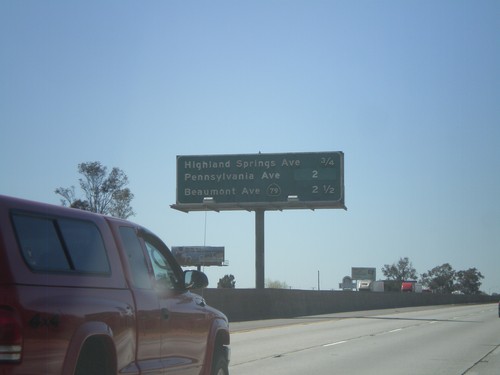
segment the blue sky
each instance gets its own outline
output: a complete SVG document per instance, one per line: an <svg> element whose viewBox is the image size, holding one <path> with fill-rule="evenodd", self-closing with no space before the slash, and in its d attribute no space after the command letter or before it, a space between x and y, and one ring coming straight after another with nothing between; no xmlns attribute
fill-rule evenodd
<svg viewBox="0 0 500 375"><path fill-rule="evenodd" d="M476 267L485 277L482 290L500 292L500 23L499 1L131 1L4 1L0 2L0 194L59 204L54 188L77 185L77 164L93 160L123 169L129 178L137 215L131 219L153 230L170 246L198 245L225 246L229 267L205 269L213 287L224 274L234 274L238 288L255 286L254 249L254 214L245 211L181 213L169 207L175 202L176 155L192 155L343 151L345 155L345 191L347 210L332 210L267 212L265 216L266 278L282 281L294 288L310 289L316 287L319 270L322 289L335 289L352 267L375 267L380 278L382 266L408 256L419 274L448 262L458 271Z"/></svg>

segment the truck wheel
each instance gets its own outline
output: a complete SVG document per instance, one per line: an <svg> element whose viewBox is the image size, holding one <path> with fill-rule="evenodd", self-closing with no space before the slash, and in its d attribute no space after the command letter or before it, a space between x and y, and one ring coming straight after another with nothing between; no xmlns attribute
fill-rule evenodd
<svg viewBox="0 0 500 375"><path fill-rule="evenodd" d="M218 351L216 351L214 355L212 371L211 375L229 375L228 364L227 360L223 354L219 349Z"/></svg>

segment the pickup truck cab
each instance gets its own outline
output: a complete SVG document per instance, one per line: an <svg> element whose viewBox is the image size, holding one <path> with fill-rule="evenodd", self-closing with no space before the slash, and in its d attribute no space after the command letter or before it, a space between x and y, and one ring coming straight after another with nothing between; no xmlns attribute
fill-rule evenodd
<svg viewBox="0 0 500 375"><path fill-rule="evenodd" d="M183 272L165 244L149 230L131 222L75 209L33 202L0 195L0 374L50 374L99 375L180 374L227 375L229 359L229 335L228 320L224 314L208 306L202 297L190 291L208 286L208 280L203 273L191 270Z"/></svg>

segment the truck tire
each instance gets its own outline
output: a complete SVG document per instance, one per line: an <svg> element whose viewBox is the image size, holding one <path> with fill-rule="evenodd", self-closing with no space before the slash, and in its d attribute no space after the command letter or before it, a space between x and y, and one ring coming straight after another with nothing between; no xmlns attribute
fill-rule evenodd
<svg viewBox="0 0 500 375"><path fill-rule="evenodd" d="M221 350L217 350L214 355L211 375L229 375L228 364L228 363L222 351Z"/></svg>

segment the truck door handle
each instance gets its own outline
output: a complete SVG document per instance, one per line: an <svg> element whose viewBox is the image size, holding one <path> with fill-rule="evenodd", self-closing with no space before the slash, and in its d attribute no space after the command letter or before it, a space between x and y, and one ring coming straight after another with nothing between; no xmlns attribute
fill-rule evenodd
<svg viewBox="0 0 500 375"><path fill-rule="evenodd" d="M166 308L162 308L161 311L161 315L163 319L168 319L169 317L169 310Z"/></svg>

